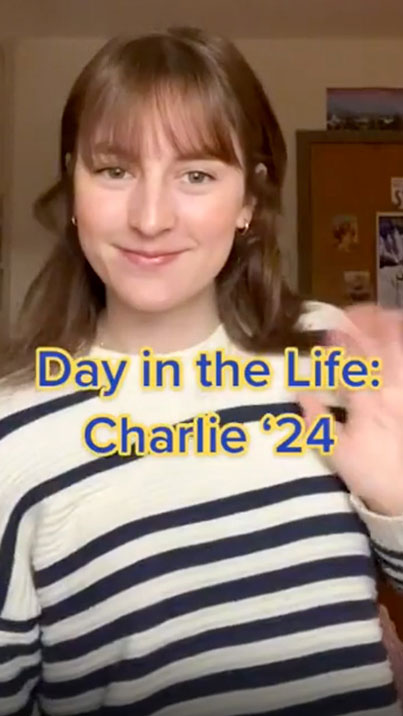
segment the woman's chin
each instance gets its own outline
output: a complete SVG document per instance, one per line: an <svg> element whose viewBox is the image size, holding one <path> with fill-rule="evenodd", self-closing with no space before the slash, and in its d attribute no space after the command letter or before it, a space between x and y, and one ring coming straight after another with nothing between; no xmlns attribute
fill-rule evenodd
<svg viewBox="0 0 403 716"><path fill-rule="evenodd" d="M184 302L186 298L183 299L179 296L165 295L157 296L156 294L142 297L138 296L134 297L130 296L125 297L124 301L133 311L141 313L147 313L154 314L173 310Z"/></svg>

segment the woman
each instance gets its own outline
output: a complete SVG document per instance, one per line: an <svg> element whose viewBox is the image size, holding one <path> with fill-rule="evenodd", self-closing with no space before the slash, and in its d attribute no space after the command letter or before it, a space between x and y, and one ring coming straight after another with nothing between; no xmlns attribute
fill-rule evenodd
<svg viewBox="0 0 403 716"><path fill-rule="evenodd" d="M78 77L66 105L61 128L60 181L37 202L37 216L62 239L29 292L17 334L3 363L0 513L1 714L29 714L36 708L47 714L244 714L398 714L399 710L377 610L373 550L386 575L400 587L403 562L403 488L400 472L400 407L386 387L402 356L399 344L385 354L386 340L398 336L399 321L370 307L349 315L342 341L365 354L384 357L385 389L348 394L349 422L339 432L331 469L315 449L281 457L273 451L281 433L263 431L259 421L266 414L299 413L294 395L283 386L284 349L291 344L305 350L316 339L312 332L339 323L339 313L329 307L303 304L282 282L275 227L285 167L285 142L262 87L234 46L197 30L179 29L134 40L115 40L102 49ZM237 457L226 454L197 455L192 439L187 456L120 454L113 422L123 415L145 425L175 425L206 413L248 429L249 449ZM71 356L104 359L111 372L125 355L131 362L118 394L106 403L98 389L79 390L72 382L53 392L35 390L33 356L37 346L60 347ZM229 388L228 366L223 389L197 387L194 356L219 350L237 359L239 368L255 354L270 361L271 381L269 389ZM184 371L180 389L149 390L141 387L144 346L163 359L180 359ZM96 414L110 419L94 440L100 452L90 451L84 427ZM326 407L313 394L302 400L309 424ZM309 355L301 357L300 371L308 370ZM46 374L49 382L57 379L58 366Z"/></svg>

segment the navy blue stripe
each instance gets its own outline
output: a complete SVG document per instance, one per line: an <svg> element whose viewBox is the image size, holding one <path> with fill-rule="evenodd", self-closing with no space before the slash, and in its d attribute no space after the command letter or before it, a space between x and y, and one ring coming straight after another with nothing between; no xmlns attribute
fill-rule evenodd
<svg viewBox="0 0 403 716"><path fill-rule="evenodd" d="M21 643L15 644L11 643L4 646L0 646L0 664L4 664L8 662L12 659L32 655L40 651L40 642L39 637L33 641L28 643ZM0 693L1 695L1 688Z"/></svg>
<svg viewBox="0 0 403 716"><path fill-rule="evenodd" d="M34 714L39 713L40 716L44 716L44 712L40 709L39 712L34 711L36 702L35 690L30 695L27 703L16 711L11 712L11 711L7 713L7 716L34 716ZM87 712L86 716L89 716Z"/></svg>
<svg viewBox="0 0 403 716"><path fill-rule="evenodd" d="M0 584L0 611L5 601L12 568L12 556L15 551L18 527L25 512L43 500L76 484L98 473L110 471L126 463L144 457L134 454L127 457L116 454L95 459L77 467L71 469L32 488L21 498L12 511L0 545L0 570L2 577ZM277 415L287 412L301 413L298 405L294 403L277 403L262 405L250 405L224 409L215 411L220 415L220 421L223 425L231 421L246 422L258 420L267 412ZM82 395L81 390L77 395Z"/></svg>
<svg viewBox="0 0 403 716"><path fill-rule="evenodd" d="M34 422L41 418L72 406L97 397L99 392L98 390L84 390L82 391L77 391L45 401L8 415L0 420L0 439L24 426Z"/></svg>
<svg viewBox="0 0 403 716"><path fill-rule="evenodd" d="M299 704L257 712L252 710L254 706L253 694L251 698L250 708L247 713L239 714L239 716L346 716L358 712L374 712L379 708L379 716L384 716L384 709L396 704L396 693L392 684L360 690L350 691ZM106 706L91 712L92 716L137 716L136 703L117 707ZM89 716L89 711L81 714L75 713L74 716ZM20 716L26 716L25 712ZM51 716L46 714L42 716Z"/></svg>
<svg viewBox="0 0 403 716"><path fill-rule="evenodd" d="M209 521L237 513L246 512L286 501L298 497L330 493L342 489L340 482L333 476L323 475L312 477L302 477L285 483L272 486L180 508L133 520L95 538L73 553L55 563L36 572L35 581L37 588L42 588L70 574L110 551L147 535L186 525ZM361 521L356 519L357 527L364 531Z"/></svg>
<svg viewBox="0 0 403 716"><path fill-rule="evenodd" d="M2 681L1 684L0 695L2 699L5 698L17 695L24 687L28 681L39 678L41 671L41 664L39 663L28 667L20 669L16 677L8 681ZM0 703L0 713L1 711L1 701Z"/></svg>
<svg viewBox="0 0 403 716"><path fill-rule="evenodd" d="M26 620L20 620L22 621L4 619L0 617L0 631L10 632L17 633L27 633L34 629L37 624L37 618L34 618Z"/></svg>
<svg viewBox="0 0 403 716"><path fill-rule="evenodd" d="M53 398L15 412L0 419L0 440L18 429L36 421L42 418L91 399L95 400L99 394L99 390L89 389L85 390L75 391L71 393ZM231 417L231 413L238 416L242 410L243 417L239 418L239 422L248 422L255 419L254 412L258 405L248 405L244 406L238 406L217 411L220 413L228 413L228 422L235 420ZM280 414L276 412L276 406L285 406L279 412L295 412L301 415L301 407L296 403L280 403L278 404L273 404L270 410L275 415ZM342 423L346 421L346 409L339 407L330 406L326 409L332 413L337 421ZM267 410L267 403L265 409L260 418ZM291 410L286 407L291 405Z"/></svg>
<svg viewBox="0 0 403 716"><path fill-rule="evenodd" d="M99 395L99 389L76 390L69 394L50 398L50 399L28 407L19 410L0 419L0 439L20 428L36 421L42 418L91 399L95 400ZM328 409L335 417L338 422L346 422L346 412L345 408L329 406ZM242 410L244 417L240 421L249 422L251 418L247 417L250 410L252 414L255 407L250 405L224 409L227 411L237 411ZM292 409L283 412L297 412L301 415L301 410L297 403L292 403ZM287 405L286 402L281 405ZM37 390L38 393L43 391ZM56 389L53 394L57 393ZM228 421L232 421L231 417Z"/></svg>
<svg viewBox="0 0 403 716"><path fill-rule="evenodd" d="M356 602L345 602L308 609L247 623L233 625L203 632L167 645L160 649L140 658L126 659L104 667L78 678L60 682L45 683L43 687L43 695L48 698L66 698L83 694L91 690L100 688L111 679L115 682L134 681L154 672L172 663L177 663L180 671L180 660L192 657L198 654L223 648L251 644L305 631L314 630L337 624L343 625L345 629L350 622L377 619L377 610L375 604L369 600Z"/></svg>
<svg viewBox="0 0 403 716"><path fill-rule="evenodd" d="M397 559L401 563L400 567L395 565L394 563L390 562L390 566L392 566L398 571L403 571L403 551L398 551L386 548L378 543L378 542L372 539L371 541L373 546L380 557L383 561L387 562L388 558Z"/></svg>
<svg viewBox="0 0 403 716"><path fill-rule="evenodd" d="M256 575L241 578L177 595L119 617L110 623L104 623L99 627L81 636L70 639L63 638L63 642L49 646L44 645L44 660L48 662L64 661L86 655L96 649L121 638L136 634L156 626L167 620L224 603L231 603L264 594L268 595L299 586L324 582L330 579L340 579L348 577L366 576L373 578L373 565L368 557L357 555L351 555L330 559L328 558Z"/></svg>
<svg viewBox="0 0 403 716"><path fill-rule="evenodd" d="M164 575L203 565L212 565L216 562L275 548L287 544L292 548L292 544L301 540L325 535L330 536L356 532L358 520L353 513L335 513L335 514L312 516L252 532L168 550L137 561L113 572L73 595L65 598L43 610L42 625L49 625L82 612L111 597L135 586Z"/></svg>
<svg viewBox="0 0 403 716"><path fill-rule="evenodd" d="M392 684L388 685L337 694L307 703L276 709L275 716L346 716L358 712L368 711L372 712L376 709L383 709L379 712L379 716L384 716L384 709L396 704L396 691ZM244 714L243 716L273 716L274 712L271 711ZM105 716L110 714L109 709L106 709Z"/></svg>
<svg viewBox="0 0 403 716"><path fill-rule="evenodd" d="M127 709L121 706L107 709L107 714L123 714L134 708L135 716L148 716L164 708L195 699L232 692L264 688L275 686L326 674L330 680L332 673L340 671L385 662L384 651L380 643L341 648L265 665L227 671L213 674L173 684L140 701L136 701ZM292 699L292 685L286 688Z"/></svg>
<svg viewBox="0 0 403 716"><path fill-rule="evenodd" d="M0 419L0 439L4 437L18 429L45 417L92 399L95 400L99 394L98 390L89 389L75 392L53 398L15 412ZM231 416L239 416L239 422L248 422L261 418L265 413L271 411L275 416L285 412L291 412L301 414L301 409L297 403L282 402L272 404L242 405L216 410L222 417L222 421L231 422L235 419ZM188 419L192 420L194 416Z"/></svg>
<svg viewBox="0 0 403 716"><path fill-rule="evenodd" d="M382 568L384 569L384 571L392 570L397 573L398 576L393 575L394 579L398 582L403 582L403 565L397 565L393 564L390 560L383 558L378 555L378 559L380 560Z"/></svg>

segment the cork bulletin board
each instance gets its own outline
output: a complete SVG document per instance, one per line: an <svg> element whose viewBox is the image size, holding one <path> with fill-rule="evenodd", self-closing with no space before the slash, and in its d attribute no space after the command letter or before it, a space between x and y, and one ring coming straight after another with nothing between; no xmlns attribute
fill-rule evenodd
<svg viewBox="0 0 403 716"><path fill-rule="evenodd" d="M305 296L343 306L362 300L378 301L382 288L380 277L384 271L388 280L391 271L395 278L401 273L403 282L403 192L403 132L381 131L341 131L297 132L298 238L299 291ZM379 601L387 606L400 637L403 641L403 594L396 593L385 581L379 584ZM401 246L390 247L391 238L401 235ZM393 284L389 282L391 287L391 300L395 299ZM381 251L383 251L383 266L379 271ZM386 238L384 243L379 239Z"/></svg>
<svg viewBox="0 0 403 716"><path fill-rule="evenodd" d="M379 300L379 228L389 224L399 238L398 230L403 219L403 194L398 194L399 180L403 183L403 132L381 131L338 131L308 132L297 132L298 203L298 237L299 291L305 295L341 306L363 300ZM403 235L402 231L401 248L403 259ZM390 293L394 291L392 279ZM394 293L389 300L396 300Z"/></svg>

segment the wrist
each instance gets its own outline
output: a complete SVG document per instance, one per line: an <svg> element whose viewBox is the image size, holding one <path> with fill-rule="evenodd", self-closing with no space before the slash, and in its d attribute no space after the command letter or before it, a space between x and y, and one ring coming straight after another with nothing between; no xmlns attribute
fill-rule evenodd
<svg viewBox="0 0 403 716"><path fill-rule="evenodd" d="M360 498L363 504L367 510L384 517L394 518L403 517L403 499L398 501L382 500L371 498Z"/></svg>

